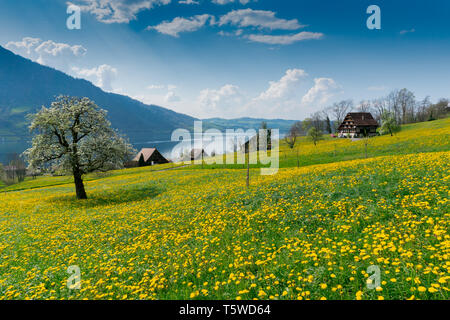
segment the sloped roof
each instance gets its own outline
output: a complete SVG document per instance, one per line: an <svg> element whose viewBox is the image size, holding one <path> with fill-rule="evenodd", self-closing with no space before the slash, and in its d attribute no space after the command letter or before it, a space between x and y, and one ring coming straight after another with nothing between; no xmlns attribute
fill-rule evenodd
<svg viewBox="0 0 450 320"><path fill-rule="evenodd" d="M371 113L364 112L360 112L358 113L351 113L347 114L350 115L356 125L367 126L378 126L378 124L371 114Z"/></svg>
<svg viewBox="0 0 450 320"><path fill-rule="evenodd" d="M372 117L371 113L361 112L355 112L351 113L348 113L345 119L347 119L347 117L351 117L354 123L354 126L358 127L363 126L374 126L378 127L378 122ZM339 127L338 130L342 129L345 123L345 120L344 121Z"/></svg>
<svg viewBox="0 0 450 320"><path fill-rule="evenodd" d="M139 161L139 160L142 154L145 162L147 162L156 150L156 148L143 148L133 160L134 161Z"/></svg>

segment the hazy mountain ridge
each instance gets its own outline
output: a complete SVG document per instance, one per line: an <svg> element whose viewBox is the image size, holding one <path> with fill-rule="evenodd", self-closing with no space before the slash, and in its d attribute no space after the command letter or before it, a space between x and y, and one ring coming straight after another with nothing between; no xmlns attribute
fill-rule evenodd
<svg viewBox="0 0 450 320"><path fill-rule="evenodd" d="M284 134L288 132L292 126L297 120L270 119L257 118L242 117L244 118L230 119L214 118L204 119L205 126L213 128L222 129L238 129L240 128L245 130L252 129L258 130L261 126L262 122L266 122L268 127L274 129L279 129L280 133Z"/></svg>
<svg viewBox="0 0 450 320"><path fill-rule="evenodd" d="M175 128L192 128L195 118L172 111L158 106L145 104L126 96L105 92L88 81L74 78L60 71L44 66L22 57L0 47L0 124L13 134L18 134L22 136L27 133L25 115L31 112L36 112L42 105L49 106L56 96L61 94L75 96L88 97L102 108L108 111L108 117L114 127L129 137L132 142L144 139L166 138Z"/></svg>
<svg viewBox="0 0 450 320"><path fill-rule="evenodd" d="M22 153L29 144L31 138L28 129L29 123L26 116L37 111L43 106L49 106L56 96L61 94L82 97L88 97L100 107L108 111L108 117L114 127L129 138L131 143L138 148L146 146L154 146L164 149L170 149L170 144L161 145L154 141L169 141L172 133L175 129L182 128L192 130L196 118L186 115L155 105L148 105L127 96L105 92L87 80L75 78L55 69L42 65L20 56L0 46L0 162L5 160L5 154L12 152ZM287 132L294 121L290 120L275 120L244 118L230 120L217 118L203 120L204 130L214 128L223 131L227 129L258 129L263 121L267 122L269 128L279 128L281 133Z"/></svg>

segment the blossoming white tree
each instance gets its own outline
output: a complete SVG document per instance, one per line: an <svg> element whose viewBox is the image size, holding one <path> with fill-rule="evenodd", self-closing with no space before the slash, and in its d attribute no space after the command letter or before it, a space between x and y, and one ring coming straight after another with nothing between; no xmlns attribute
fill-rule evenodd
<svg viewBox="0 0 450 320"><path fill-rule="evenodd" d="M28 160L30 170L47 165L69 172L73 175L76 189L76 195L78 199L87 199L83 181L83 175L92 172L122 168L124 162L128 160L134 150L129 143L114 130L106 117L106 111L102 110L90 99L64 96L60 96L52 103L50 108L43 107L37 114L31 116L30 131L36 133L32 141L32 147L24 153Z"/></svg>

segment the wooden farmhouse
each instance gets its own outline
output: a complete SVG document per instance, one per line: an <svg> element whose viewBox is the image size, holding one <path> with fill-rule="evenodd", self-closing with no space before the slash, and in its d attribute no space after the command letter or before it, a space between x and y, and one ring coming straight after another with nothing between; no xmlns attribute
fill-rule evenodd
<svg viewBox="0 0 450 320"><path fill-rule="evenodd" d="M362 112L356 113L348 113L343 122L338 129L338 134L340 138L359 138L369 136L375 136L377 133L377 129L379 126L377 122L370 113Z"/></svg>
<svg viewBox="0 0 450 320"><path fill-rule="evenodd" d="M170 162L155 148L143 148L136 156L133 160L132 162L137 163L137 166L150 166L158 164L165 164Z"/></svg>

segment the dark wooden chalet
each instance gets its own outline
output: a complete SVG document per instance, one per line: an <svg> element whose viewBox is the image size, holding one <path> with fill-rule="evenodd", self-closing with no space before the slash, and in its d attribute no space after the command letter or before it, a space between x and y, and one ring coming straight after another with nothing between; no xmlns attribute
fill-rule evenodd
<svg viewBox="0 0 450 320"><path fill-rule="evenodd" d="M165 164L170 162L155 148L143 148L136 156L133 160L134 163L137 163L137 166L150 166L158 164Z"/></svg>
<svg viewBox="0 0 450 320"><path fill-rule="evenodd" d="M377 122L370 113L362 112L356 113L349 113L345 118L342 124L339 126L338 131L339 137L343 138L345 137L354 138L358 138L368 136L373 136L377 134L377 129L379 126Z"/></svg>

